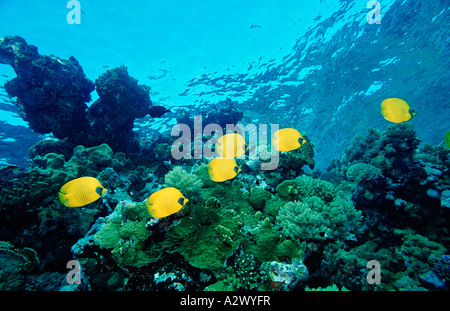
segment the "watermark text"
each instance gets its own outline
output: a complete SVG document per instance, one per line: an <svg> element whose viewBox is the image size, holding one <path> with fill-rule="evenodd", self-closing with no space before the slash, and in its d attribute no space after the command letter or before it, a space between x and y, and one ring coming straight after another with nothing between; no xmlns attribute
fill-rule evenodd
<svg viewBox="0 0 450 311"><path fill-rule="evenodd" d="M70 24L81 24L81 5L79 1L75 0L70 0L69 2L68 0L66 7L67 9L71 9L68 13L66 17L67 23Z"/></svg>
<svg viewBox="0 0 450 311"><path fill-rule="evenodd" d="M372 9L368 12L367 17L367 23L372 25L373 24L381 24L381 6L379 1L371 0L369 2L368 0L366 7L368 9Z"/></svg>

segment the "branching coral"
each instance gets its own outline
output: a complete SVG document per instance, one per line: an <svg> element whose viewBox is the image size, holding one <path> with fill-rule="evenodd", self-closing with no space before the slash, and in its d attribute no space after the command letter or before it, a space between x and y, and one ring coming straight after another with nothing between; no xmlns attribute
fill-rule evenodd
<svg viewBox="0 0 450 311"><path fill-rule="evenodd" d="M325 224L325 219L319 212L310 208L307 202L294 201L286 203L280 210L276 220L277 225L281 227L283 234L294 239L305 239L309 240L314 239L321 239L329 231Z"/></svg>

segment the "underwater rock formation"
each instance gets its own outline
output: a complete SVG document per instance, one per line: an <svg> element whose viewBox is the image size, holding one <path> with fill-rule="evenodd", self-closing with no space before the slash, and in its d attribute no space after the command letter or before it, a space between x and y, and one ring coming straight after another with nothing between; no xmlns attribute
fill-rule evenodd
<svg viewBox="0 0 450 311"><path fill-rule="evenodd" d="M21 117L27 122L32 130L38 133L52 133L56 137L62 139L69 136L72 141L80 142L83 138L83 133L88 126L86 116L87 103L91 100L90 94L95 88L93 83L85 75L77 60L73 56L66 60L54 56L40 55L36 46L28 45L24 39L18 36L7 36L0 39L0 63L12 66L17 76L6 83L5 88L9 95L17 98L16 104L19 108Z"/></svg>
<svg viewBox="0 0 450 311"><path fill-rule="evenodd" d="M137 80L129 76L126 66L121 66L109 69L106 72L96 79L95 84L99 99L94 102L88 109L86 118L89 125L89 138L90 144L96 145L102 143L107 143L115 152L120 151L130 153L138 151L137 138L132 130L135 118L142 118L146 116L152 103L149 96L150 87L138 84Z"/></svg>
<svg viewBox="0 0 450 311"><path fill-rule="evenodd" d="M152 103L149 96L150 87L138 84L136 79L129 76L125 66L110 69L95 80L95 84L87 78L77 60L73 56L66 60L54 56L40 55L36 47L32 45L28 45L24 39L18 36L7 36L0 39L0 63L11 65L18 76L5 83L5 88L9 95L17 98L16 103L20 110L20 115L29 125L32 130L38 133L52 133L58 139L68 138L68 142L73 146L80 145L91 147L105 142L115 151L131 153L138 151L137 138L132 130L135 119L146 116ZM91 100L90 93L96 89L99 97L88 109L87 103Z"/></svg>

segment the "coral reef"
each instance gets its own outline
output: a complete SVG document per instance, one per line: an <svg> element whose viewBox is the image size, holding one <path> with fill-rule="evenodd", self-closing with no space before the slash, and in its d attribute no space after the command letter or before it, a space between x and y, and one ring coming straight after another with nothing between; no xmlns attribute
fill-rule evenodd
<svg viewBox="0 0 450 311"><path fill-rule="evenodd" d="M448 184L447 173L442 167L447 159L439 148L417 153L417 148L400 147L402 139L415 146L416 140L409 137L412 131L396 130L390 134L374 131L369 133L386 141L371 152L382 155L387 145L401 149L399 159L384 162L368 158L366 163L362 158L366 153L357 153L358 144L354 143L350 149L353 161L349 164L345 158L334 163L325 180L304 174L280 181L276 187L263 187L263 181L269 180L265 171L250 182L248 169L231 182L219 183L211 182L205 164L191 167L185 163L173 167L166 173L159 172L159 184L173 185L199 195L182 212L160 220L152 219L146 212L143 204L125 200L119 201L113 213L105 218L99 218L88 236L79 241L75 257L89 267L88 274L98 288L112 289L109 279L114 277L128 281L122 288L143 288L139 280L153 270L149 278L153 282L145 288L158 288L164 284L167 290L181 290L193 287L192 281L196 278L201 289L218 290L258 289L263 290L292 290L305 288L309 290L363 290L446 289L448 282L448 255L445 237L446 210L434 211L445 216L425 230L400 229L392 218L402 211L407 217L402 222L416 228L427 208L423 200L439 201ZM365 277L368 273L367 262L374 259L380 262L382 270L382 284L368 284ZM395 180L395 188L390 188L386 163L402 166L409 173ZM424 193L413 198L398 190L415 180L422 181ZM183 273L174 268L155 269L154 266L176 256L180 260ZM425 194L431 183L439 183L438 199ZM100 274L91 268L103 262L111 263ZM390 212L384 204L390 201L389 194L401 195L395 198ZM368 138L358 138L358 142L373 141ZM96 253L102 253L102 259L97 258ZM419 177L410 176L419 173Z"/></svg>
<svg viewBox="0 0 450 311"><path fill-rule="evenodd" d="M57 194L61 186L71 179L85 175L96 176L105 170L114 168L119 171L123 164L119 162L107 144L88 148L79 145L73 150L71 159L66 162L63 155L52 153L36 157L30 161L30 167L26 170L20 170L12 167L2 169L0 173L0 182L4 187L1 193L0 217L9 221L1 223L1 230L0 239L9 241L19 248L31 248L36 251L40 259L39 265L41 270L58 268L56 272L60 272L65 266L66 262L72 258L70 247L88 232L97 218L108 213L109 206L100 201L81 208L67 208L61 205L57 198ZM114 194L109 200L110 204L114 204Z"/></svg>
<svg viewBox="0 0 450 311"><path fill-rule="evenodd" d="M59 276L67 261L75 257L82 265L82 283L76 290L428 290L448 290L449 280L448 228L450 197L449 150L442 145L421 147L411 124L390 125L384 131L369 129L366 136L357 135L340 159L334 159L324 173L314 172L314 145L305 134L306 143L296 150L280 153L278 169L271 171L260 171L261 159L238 160L242 171L231 181L216 183L208 176L208 167L202 160L192 159L174 162L171 156L172 137L166 135L139 140L132 130L134 119L145 117L151 104L148 87L129 76L125 66L110 69L94 82L100 99L87 107L94 84L86 78L76 59L63 60L56 57L39 55L37 49L18 37L5 37L0 40L0 63L11 64L18 76L6 84L7 93L16 97L23 116L33 130L42 133L53 132L56 139L43 140L30 149L30 168L7 167L0 170L1 201L0 218L9 220L0 226L0 241L1 278L8 281L0 283L2 289L32 289L31 281L43 282L54 275ZM82 208L68 209L59 203L55 195L65 182L81 176L97 177L109 192L99 200ZM190 200L181 211L165 218L155 219L148 214L145 204L148 195L164 187L176 187ZM203 123L235 124L244 117L236 102L228 99L201 113ZM382 268L381 284L369 284L367 262L377 260ZM193 126L195 114L180 108L176 121Z"/></svg>
<svg viewBox="0 0 450 311"><path fill-rule="evenodd" d="M441 290L449 287L446 275L445 259L448 253L448 225L449 214L444 205L446 192L449 186L448 179L448 154L443 146L432 146L426 145L417 150L419 142L411 125L405 124L388 126L384 132L369 128L367 137L357 136L340 160L334 160L322 177L335 183L338 189L351 195L356 207L362 210L364 217L364 229L363 244L351 248L340 243L326 245L323 251L326 264L325 269L333 283L354 290ZM383 270L381 284L369 285L362 277L368 273L364 264L373 259L379 261Z"/></svg>
<svg viewBox="0 0 450 311"><path fill-rule="evenodd" d="M116 153L106 144L90 147L76 146L69 157L53 152L36 155L27 171L12 167L1 169L0 181L3 186L1 216L7 217L17 228L1 227L1 238L17 245L12 252L21 253L20 248L34 248L40 257L39 268L44 269L56 264L62 266L73 256L83 267L82 283L76 290L347 290L447 290L449 281L447 192L449 191L448 152L438 146L425 146L419 149L413 132L401 126L402 130L388 128L385 132L370 130L367 137L358 137L340 160L334 161L323 175L289 172L283 167L274 172L257 171L253 165L243 166L243 171L232 181L217 184L209 178L206 163L187 161L171 164L169 152L161 152L159 161L153 156L135 164L122 153ZM87 208L67 209L58 204L55 194L64 182L83 175L96 176L108 189L107 195ZM183 210L166 218L154 219L149 215L144 202L150 193L167 186L176 186L191 199ZM382 267L381 284L370 284L365 280L369 271L366 264L376 259ZM25 269L18 277L21 288L28 286L25 281L38 278ZM167 139L161 139L153 148L167 149ZM392 166L396 166L399 176L392 176ZM22 216L24 210L30 210L30 219ZM40 237L50 237L47 242L42 242ZM12 178L14 187L7 187Z"/></svg>

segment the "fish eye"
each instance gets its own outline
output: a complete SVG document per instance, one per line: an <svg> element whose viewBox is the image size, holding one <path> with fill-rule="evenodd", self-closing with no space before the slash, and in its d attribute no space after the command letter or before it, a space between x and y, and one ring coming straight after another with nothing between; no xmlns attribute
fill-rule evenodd
<svg viewBox="0 0 450 311"><path fill-rule="evenodd" d="M237 174L239 172L239 168L240 167L236 166L234 168L235 173Z"/></svg>
<svg viewBox="0 0 450 311"><path fill-rule="evenodd" d="M180 197L178 200L178 203L183 206L184 204L184 198Z"/></svg>

